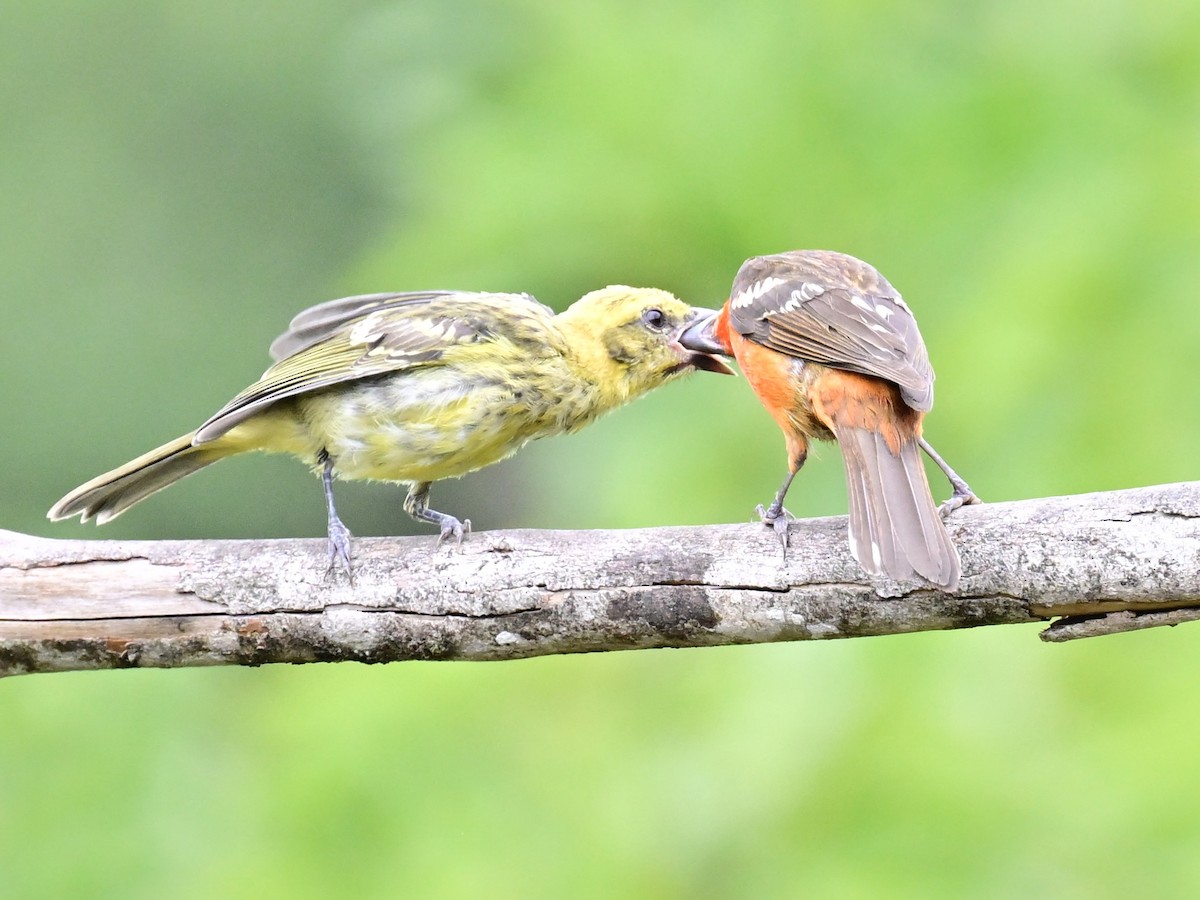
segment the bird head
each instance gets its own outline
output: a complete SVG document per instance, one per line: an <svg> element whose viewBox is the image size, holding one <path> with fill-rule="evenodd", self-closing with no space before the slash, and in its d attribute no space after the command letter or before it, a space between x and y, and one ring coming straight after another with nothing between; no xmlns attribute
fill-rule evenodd
<svg viewBox="0 0 1200 900"><path fill-rule="evenodd" d="M679 342L683 333L716 316L716 311L692 307L665 291L651 288L637 288L617 285L604 288L585 295L557 317L563 330L572 336L572 344L585 364L602 382L618 391L625 400L638 396L672 379L698 369L725 374L735 374L718 356L686 347Z"/></svg>

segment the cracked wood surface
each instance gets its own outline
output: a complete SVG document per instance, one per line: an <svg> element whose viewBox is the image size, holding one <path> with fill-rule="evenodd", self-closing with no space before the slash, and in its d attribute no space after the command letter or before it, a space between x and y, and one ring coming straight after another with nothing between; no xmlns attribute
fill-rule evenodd
<svg viewBox="0 0 1200 900"><path fill-rule="evenodd" d="M966 507L947 519L965 571L958 591L948 595L925 585L869 579L848 554L844 516L795 522L786 560L774 535L758 524L595 531L515 531L476 532L460 547L436 547L433 537L355 539L355 584L338 574L327 578L325 540L131 541L54 540L0 531L0 675L85 669L329 661L496 660L560 653L838 638L1053 620L1043 637L1054 642L1200 618L1200 481L1105 493Z"/></svg>

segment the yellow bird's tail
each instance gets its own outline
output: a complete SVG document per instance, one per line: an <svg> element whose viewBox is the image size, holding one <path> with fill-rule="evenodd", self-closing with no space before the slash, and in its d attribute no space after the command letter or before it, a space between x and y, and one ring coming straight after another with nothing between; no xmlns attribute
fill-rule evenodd
<svg viewBox="0 0 1200 900"><path fill-rule="evenodd" d="M55 521L80 516L83 523L94 518L99 525L107 522L142 500L181 479L227 456L241 452L247 448L235 442L217 440L194 446L192 431L76 488L57 502L48 512L48 518Z"/></svg>

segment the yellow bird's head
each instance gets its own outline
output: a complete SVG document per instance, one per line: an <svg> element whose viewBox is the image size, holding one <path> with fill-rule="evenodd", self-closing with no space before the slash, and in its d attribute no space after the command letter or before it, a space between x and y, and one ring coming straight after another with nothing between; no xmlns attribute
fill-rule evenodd
<svg viewBox="0 0 1200 900"><path fill-rule="evenodd" d="M616 285L594 291L584 296L556 317L576 356L615 402L626 402L672 379L698 369L733 375L734 371L717 356L685 348L678 339L685 330L715 316L718 311L692 307L664 290Z"/></svg>

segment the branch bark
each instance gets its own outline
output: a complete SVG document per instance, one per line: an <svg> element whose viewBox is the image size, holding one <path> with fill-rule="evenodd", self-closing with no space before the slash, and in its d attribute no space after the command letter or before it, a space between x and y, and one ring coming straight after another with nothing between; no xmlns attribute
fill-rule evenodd
<svg viewBox="0 0 1200 900"><path fill-rule="evenodd" d="M947 520L964 562L960 590L949 595L920 584L869 580L848 555L844 517L795 522L787 559L772 533L756 524L601 531L503 531L475 533L460 547L436 547L432 537L356 539L354 585L339 574L327 578L324 540L183 541L77 541L44 539L0 530L0 675L87 669L333 661L498 660L559 653L854 637L1058 619L1041 636L1056 642L1200 618L1200 481L1114 492L966 507Z"/></svg>

